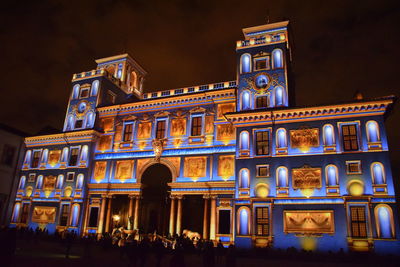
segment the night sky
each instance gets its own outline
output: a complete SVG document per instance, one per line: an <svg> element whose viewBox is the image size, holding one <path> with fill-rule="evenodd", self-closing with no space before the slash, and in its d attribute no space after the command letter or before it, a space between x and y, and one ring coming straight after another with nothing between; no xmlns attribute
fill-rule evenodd
<svg viewBox="0 0 400 267"><path fill-rule="evenodd" d="M47 126L61 129L71 88L70 83L73 73L92 70L96 67L95 59L127 52L141 64L148 72L144 87L146 92L231 80L235 80L235 43L243 38L241 28L266 24L268 16L271 23L287 19L291 21L294 44L294 57L293 64L296 82L296 105L311 105L352 99L357 89L367 98L394 94L400 97L398 65L400 61L400 9L398 1L329 1L207 1L148 1L63 1L49 0L44 1L6 1L0 8L1 85L0 109L0 122L32 134ZM393 169L397 170L400 163L399 140L400 102L386 122L392 153Z"/></svg>

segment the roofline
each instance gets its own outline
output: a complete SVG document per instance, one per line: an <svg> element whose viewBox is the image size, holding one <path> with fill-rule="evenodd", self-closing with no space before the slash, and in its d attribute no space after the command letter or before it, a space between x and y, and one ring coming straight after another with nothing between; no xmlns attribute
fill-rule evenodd
<svg viewBox="0 0 400 267"><path fill-rule="evenodd" d="M256 26L245 28L242 29L244 36L247 36L249 33L262 31L275 29L276 28L287 27L289 23L289 20L285 20L287 21L284 21L273 23Z"/></svg>

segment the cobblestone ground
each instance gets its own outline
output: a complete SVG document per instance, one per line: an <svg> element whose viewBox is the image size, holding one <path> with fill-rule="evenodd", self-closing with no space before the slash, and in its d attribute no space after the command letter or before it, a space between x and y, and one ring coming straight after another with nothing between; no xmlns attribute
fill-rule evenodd
<svg viewBox="0 0 400 267"><path fill-rule="evenodd" d="M97 245L90 245L90 256L85 255L84 247L80 244L74 244L71 249L69 258L65 258L65 247L62 243L46 241L33 242L17 241L17 249L15 257L1 259L0 266L27 266L31 267L60 266L87 266L91 267L104 266L134 266L125 255L122 259L118 249L112 248L105 250L101 247ZM375 261L368 262L364 260L362 263L358 263L352 259L346 258L332 262L328 262L321 258L317 259L297 259L289 254L287 258L283 257L271 259L260 256L262 258L237 257L236 262L236 266L254 267L269 266L275 266L279 267L290 266L300 267L305 266L309 267L318 266L369 266L386 265L383 267L394 266L398 266L398 260L392 262L387 260L382 265ZM203 260L202 255L189 253L184 255L185 266L190 267L204 266L213 267L209 265L203 265ZM146 263L143 266L149 267L156 266L156 259L155 254L149 253ZM166 253L161 262L161 266L170 266L171 255ZM226 266L225 258L216 258L215 266Z"/></svg>

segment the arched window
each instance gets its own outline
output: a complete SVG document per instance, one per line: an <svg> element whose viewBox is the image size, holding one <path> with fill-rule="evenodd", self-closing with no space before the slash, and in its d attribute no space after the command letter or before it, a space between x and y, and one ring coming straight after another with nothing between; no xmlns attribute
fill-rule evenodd
<svg viewBox="0 0 400 267"><path fill-rule="evenodd" d="M93 112L89 112L86 117L86 128L92 128L94 125L94 117L95 117Z"/></svg>
<svg viewBox="0 0 400 267"><path fill-rule="evenodd" d="M73 115L69 115L67 120L66 131L72 131L74 128L74 117Z"/></svg>
<svg viewBox="0 0 400 267"><path fill-rule="evenodd" d="M336 166L334 165L327 165L325 169L326 182L327 186L337 186L338 184L338 170Z"/></svg>
<svg viewBox="0 0 400 267"><path fill-rule="evenodd" d="M242 131L240 134L240 150L249 150L249 135L248 131Z"/></svg>
<svg viewBox="0 0 400 267"><path fill-rule="evenodd" d="M385 173L383 164L379 162L375 162L371 164L371 174L373 183L378 185L379 184L385 184Z"/></svg>
<svg viewBox="0 0 400 267"><path fill-rule="evenodd" d="M325 146L331 146L335 144L335 140L334 129L332 125L331 124L327 124L323 126L323 141Z"/></svg>
<svg viewBox="0 0 400 267"><path fill-rule="evenodd" d="M82 162L86 162L88 159L88 147L89 146L86 145L82 146L82 148L80 157L80 161Z"/></svg>
<svg viewBox="0 0 400 267"><path fill-rule="evenodd" d="M241 110L246 110L250 109L250 92L247 90L246 90L242 92L241 97Z"/></svg>
<svg viewBox="0 0 400 267"><path fill-rule="evenodd" d="M241 169L239 173L239 188L249 188L250 184L250 173L248 169L244 168L245 169Z"/></svg>
<svg viewBox="0 0 400 267"><path fill-rule="evenodd" d="M276 144L277 148L286 148L287 146L287 140L286 129L282 128L281 128L277 130L276 135Z"/></svg>
<svg viewBox="0 0 400 267"><path fill-rule="evenodd" d="M279 86L275 88L275 105L278 106L283 106L285 99L284 101L285 96L284 95L284 91L283 87Z"/></svg>
<svg viewBox="0 0 400 267"><path fill-rule="evenodd" d="M72 99L77 99L79 96L80 85L79 84L75 84L73 87L73 90Z"/></svg>
<svg viewBox="0 0 400 267"><path fill-rule="evenodd" d="M375 215L377 233L379 238L393 238L395 237L394 228L393 213L391 207L385 204L381 204L376 206L374 211Z"/></svg>
<svg viewBox="0 0 400 267"><path fill-rule="evenodd" d="M24 165L26 165L30 166L30 163L32 155L32 151L30 150L29 149L26 153L24 161Z"/></svg>
<svg viewBox="0 0 400 267"><path fill-rule="evenodd" d="M368 121L366 125L367 135L368 142L378 142L380 141L380 137L379 126L377 122L375 121Z"/></svg>
<svg viewBox="0 0 400 267"><path fill-rule="evenodd" d="M13 211L12 219L12 223L17 223L18 221L20 211L21 203L17 202L19 203L15 203Z"/></svg>
<svg viewBox="0 0 400 267"><path fill-rule="evenodd" d="M81 189L83 188L84 176L83 174L79 174L77 177L76 185L76 189Z"/></svg>
<svg viewBox="0 0 400 267"><path fill-rule="evenodd" d="M280 166L282 167L278 167L276 171L277 186L280 187L288 187L288 171L286 167Z"/></svg>
<svg viewBox="0 0 400 267"><path fill-rule="evenodd" d="M272 52L272 63L273 69L282 68L283 68L283 53L281 49L274 49Z"/></svg>
<svg viewBox="0 0 400 267"><path fill-rule="evenodd" d="M26 176L22 176L20 179L20 181L18 189L23 189L25 186L26 180Z"/></svg>
<svg viewBox="0 0 400 267"><path fill-rule="evenodd" d="M136 72L132 71L130 77L130 87L133 88L137 88L137 76Z"/></svg>
<svg viewBox="0 0 400 267"><path fill-rule="evenodd" d="M240 59L240 67L241 73L247 73L251 72L251 55L249 54L243 54Z"/></svg>
<svg viewBox="0 0 400 267"><path fill-rule="evenodd" d="M91 96L96 96L98 94L99 82L100 81L97 80L93 81L91 88Z"/></svg>
<svg viewBox="0 0 400 267"><path fill-rule="evenodd" d="M237 212L238 231L238 235L242 235L247 236L245 235L250 235L250 211L248 207L240 207Z"/></svg>
<svg viewBox="0 0 400 267"><path fill-rule="evenodd" d="M43 175L39 175L37 181L36 185L36 189L42 189L43 183Z"/></svg>
<svg viewBox="0 0 400 267"><path fill-rule="evenodd" d="M64 181L64 175L60 174L57 178L56 189L62 189L62 188Z"/></svg>
<svg viewBox="0 0 400 267"><path fill-rule="evenodd" d="M49 150L48 149L44 149L42 155L41 162L42 164L46 164L47 163Z"/></svg>
<svg viewBox="0 0 400 267"><path fill-rule="evenodd" d="M71 213L72 213L71 220L71 224L69 224L73 227L74 227L78 226L79 218L80 205L78 204L73 204L72 206Z"/></svg>
<svg viewBox="0 0 400 267"><path fill-rule="evenodd" d="M118 63L117 77L117 78L121 78L122 76L122 69L123 65L121 62L119 65Z"/></svg>
<svg viewBox="0 0 400 267"><path fill-rule="evenodd" d="M64 147L62 153L61 157L61 161L59 161L65 163L67 161L68 157L69 150L68 147Z"/></svg>

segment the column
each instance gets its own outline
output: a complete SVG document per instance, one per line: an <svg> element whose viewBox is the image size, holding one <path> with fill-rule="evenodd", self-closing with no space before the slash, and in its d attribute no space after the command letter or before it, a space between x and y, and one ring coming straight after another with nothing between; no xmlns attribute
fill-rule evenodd
<svg viewBox="0 0 400 267"><path fill-rule="evenodd" d="M174 229L175 225L175 196L171 196L171 201L170 214L169 229L169 233L171 236L172 237L175 233Z"/></svg>
<svg viewBox="0 0 400 267"><path fill-rule="evenodd" d="M212 196L211 199L211 205L210 222L210 238L211 240L215 240L216 236L216 198L217 198L216 196Z"/></svg>
<svg viewBox="0 0 400 267"><path fill-rule="evenodd" d="M205 196L207 195L203 196L204 200L204 207L203 224L203 239L207 239L209 238L208 234L209 224L208 215L209 217L209 196Z"/></svg>
<svg viewBox="0 0 400 267"><path fill-rule="evenodd" d="M140 196L136 196L135 208L134 213L134 223L133 227L135 230L138 229L139 216L139 212Z"/></svg>
<svg viewBox="0 0 400 267"><path fill-rule="evenodd" d="M181 227L182 211L182 200L183 196L178 196L177 211L176 228L176 233L179 235L181 235Z"/></svg>
<svg viewBox="0 0 400 267"><path fill-rule="evenodd" d="M97 232L99 238L102 235L104 222L104 217L106 201L106 196L102 196L101 207L100 211L100 215L98 227L98 231Z"/></svg>
<svg viewBox="0 0 400 267"><path fill-rule="evenodd" d="M132 195L127 196L129 197L129 202L128 219L128 230L132 230L133 226L133 223L131 221L133 217L134 210L133 209L133 205L134 207L133 202L134 196Z"/></svg>
<svg viewBox="0 0 400 267"><path fill-rule="evenodd" d="M109 197L107 211L106 219L105 232L110 232L110 226L111 222L110 224L111 216L112 216L111 213L112 201L112 197Z"/></svg>
<svg viewBox="0 0 400 267"><path fill-rule="evenodd" d="M84 222L83 224L81 236L84 236L86 233L88 217L89 217L89 214L90 198L87 198L86 203L84 215Z"/></svg>

